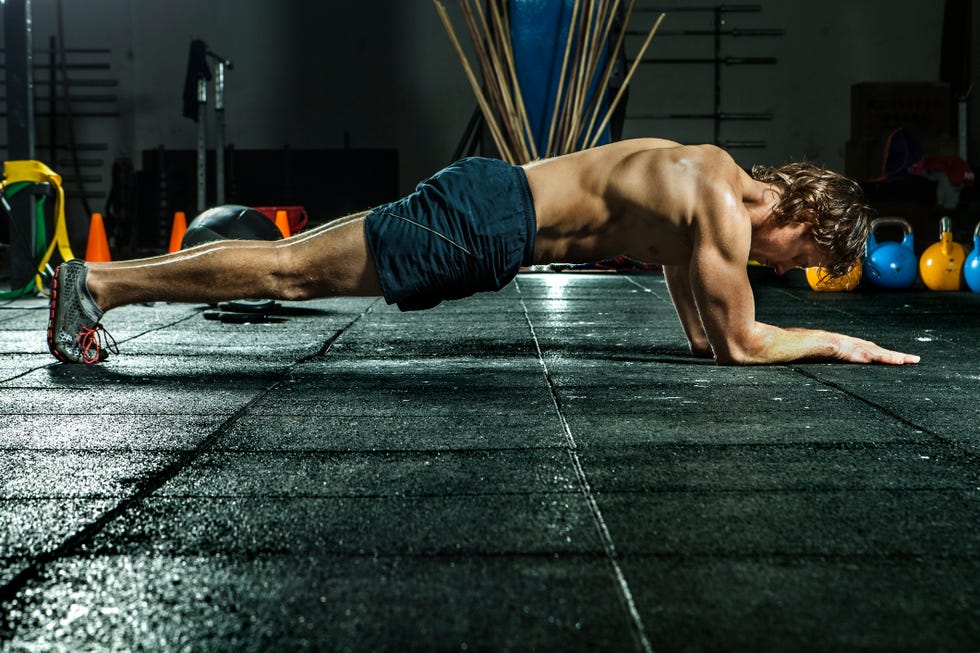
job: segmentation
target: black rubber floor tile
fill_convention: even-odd
[[[667,557],[646,559],[628,558],[622,564],[634,590],[637,607],[646,624],[651,645],[654,651],[728,651],[732,652],[783,651],[972,651],[980,637],[980,588],[974,581],[980,573],[980,562],[974,559],[896,558],[704,558]]]
[[[288,382],[294,387],[325,388],[335,387],[348,389],[385,387],[407,389],[421,389],[431,387],[465,388],[472,387],[477,391],[481,387],[544,387],[546,383],[541,363],[535,356],[487,358],[460,356],[448,356],[428,359],[406,358],[363,357],[344,353],[339,349],[331,349],[329,355],[299,365],[290,371]]]
[[[42,326],[32,330],[12,330],[0,331],[0,356],[31,354],[30,355],[50,355]],[[49,362],[55,362],[53,356]]]
[[[347,357],[386,358],[391,360],[424,361],[458,358],[522,358],[534,360],[537,356],[537,351],[529,335],[521,335],[494,337],[455,338],[450,335],[428,339],[414,337],[410,334],[404,333],[399,338],[347,339],[334,345],[330,350]]]
[[[264,388],[213,388],[207,392],[191,389],[180,390],[176,385],[133,387],[121,384],[115,386],[93,387],[87,383],[80,387],[74,388],[63,386],[58,388],[16,387],[4,388],[0,395],[0,415],[61,415],[65,416],[92,415],[188,415],[231,414],[262,392]]]
[[[227,558],[113,556],[65,560],[55,565],[39,590],[19,596],[13,612],[17,630],[9,645],[16,649],[117,650],[235,650],[424,651],[457,650],[498,651],[562,651],[633,650],[630,627],[620,606],[606,561],[589,557],[491,557],[413,558],[385,557]]]
[[[672,409],[655,413],[638,411],[622,415],[609,413],[589,414],[566,418],[572,434],[579,447],[655,444],[786,444],[819,443],[827,444],[909,442],[920,437],[908,425],[892,419],[884,418],[872,408],[853,408],[834,415],[818,414],[813,411],[798,412],[776,409],[729,413],[723,409],[705,410],[696,404],[684,409]]]
[[[652,322],[657,325],[661,324],[676,323],[677,317],[670,306],[645,296],[639,296],[633,301],[604,301],[600,299],[560,299],[526,302],[527,314],[536,328],[561,327],[571,322],[592,321],[618,326],[644,326]]]
[[[169,555],[286,555],[290,556],[329,555],[505,555],[520,554],[603,553],[588,507],[581,494],[485,495],[430,497],[345,498],[260,498],[256,497],[192,498],[151,498],[107,526],[86,550],[102,554],[165,553]]]
[[[576,474],[567,452],[559,449],[542,450],[498,451],[313,453],[309,452],[223,453],[205,453],[156,492],[156,496],[307,498],[347,497],[411,497],[541,493],[580,493]]]
[[[61,497],[45,499],[0,499],[0,559],[36,557],[57,547],[67,538],[98,518],[118,503],[118,499],[73,499]]]
[[[681,492],[812,491],[924,490],[980,492],[980,468],[972,456],[926,438],[906,443],[749,445],[741,443],[596,447],[582,450],[579,455],[594,490],[599,493],[631,492],[638,493]]]
[[[712,361],[693,360],[685,350],[677,349],[674,357],[660,361],[638,359],[618,361],[545,355],[545,362],[553,383],[561,392],[568,388],[587,388],[593,386],[626,392],[631,389],[670,388],[673,395],[677,392],[708,393],[730,397],[738,395],[744,386],[764,386],[781,391],[791,389],[796,393],[807,393],[815,390],[829,391],[826,387],[784,366],[762,366],[750,368],[714,365]]]
[[[516,415],[554,411],[554,405],[551,393],[543,384],[539,389],[498,387],[460,382],[458,386],[413,386],[406,388],[388,388],[382,379],[374,388],[333,389],[324,387],[313,388],[282,386],[275,388],[249,409],[251,415],[303,415],[312,417],[361,415],[368,416],[457,416],[480,415]]]
[[[235,390],[247,386],[256,388],[269,387],[284,379],[291,365],[281,360],[244,358],[236,355],[188,356],[147,356],[127,354],[113,357],[107,362],[96,365],[49,365],[0,384],[0,387],[23,388],[27,387],[60,388],[72,393],[83,388],[98,389],[125,389],[172,392],[196,392],[209,395],[214,389]]]
[[[578,329],[543,327],[534,329],[542,351],[546,356],[569,355],[580,357],[604,357],[604,355],[621,355],[625,352],[637,352],[641,354],[650,350],[659,350],[667,346],[678,347],[681,342],[675,329],[620,325]]]
[[[0,385],[13,382],[17,379],[33,372],[42,370],[54,364],[55,360],[49,353],[21,354],[11,354],[0,354]],[[4,334],[0,333],[0,341]]]
[[[928,557],[977,559],[980,555],[980,489],[934,490],[789,490],[669,491],[640,494],[602,494],[597,499],[618,550],[624,555],[743,556],[818,556]]]
[[[8,449],[58,449],[67,451],[76,450],[122,450],[126,451],[151,450],[194,449],[209,434],[228,418],[228,414],[188,415],[78,414],[83,408],[66,415],[52,414],[4,414],[0,420],[0,456]]]
[[[119,352],[115,359],[127,356],[181,356],[185,357],[200,356],[216,357],[237,356],[244,360],[270,358],[274,360],[290,362],[316,353],[327,339],[335,333],[336,329],[313,330],[309,331],[279,329],[274,331],[270,328],[279,325],[234,325],[222,332],[200,331],[196,320],[164,329],[135,334],[128,338],[117,336]],[[232,333],[231,328],[238,329]]]
[[[850,390],[858,391],[865,385],[887,386],[892,388],[895,395],[941,395],[947,387],[954,388],[975,389],[980,387],[980,372],[972,362],[965,358],[959,361],[952,357],[939,364],[927,361],[921,364],[894,367],[875,365],[796,364],[792,366],[820,382],[842,386]]]
[[[558,414],[552,411],[503,415],[468,414],[463,416],[404,415],[400,414],[371,416],[360,415],[311,417],[292,415],[249,415],[238,421],[215,444],[215,448],[228,450],[315,451],[422,451],[551,447],[564,447],[567,443]]]
[[[669,381],[628,387],[610,386],[563,386],[558,389],[563,411],[570,420],[578,417],[607,415],[612,417],[642,414],[649,417],[653,426],[660,421],[688,421],[688,426],[695,427],[697,418],[710,419],[714,416],[726,417],[737,423],[741,418],[765,416],[776,424],[781,420],[794,420],[809,415],[815,425],[826,416],[866,416],[872,409],[867,404],[836,388],[804,386],[802,381],[794,384],[746,384],[736,388],[727,384],[697,383],[680,386]]]
[[[30,559],[25,557],[20,557],[8,558],[0,556],[0,587],[9,583],[17,576],[30,567]]]
[[[54,451],[22,450],[0,450],[0,500],[16,499],[99,498],[124,496],[133,493],[140,482],[167,464],[173,455],[155,452],[90,452],[67,450]]]
[[[512,285],[497,293],[478,293],[468,298],[464,301],[453,301],[443,302],[431,309],[421,312],[401,312],[395,305],[373,308],[371,314],[378,313],[398,314],[420,322],[433,321],[445,322],[454,320],[458,318],[465,320],[472,319],[474,315],[491,313],[496,314],[512,314],[516,317],[523,314],[516,291]]]
[[[485,337],[514,333],[530,337],[530,328],[522,312],[500,312],[482,311],[449,316],[427,312],[383,313],[372,313],[356,324],[344,334],[345,339],[367,339],[390,338],[399,340],[413,337],[428,338],[464,336],[468,338]]]
[[[48,318],[49,308],[46,298],[43,302],[35,300],[22,300],[0,307],[0,332],[16,330],[34,329],[39,325],[45,325]]]

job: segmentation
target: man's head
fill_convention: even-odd
[[[796,222],[807,224],[811,236],[826,255],[823,265],[831,276],[840,276],[848,272],[863,253],[874,211],[865,201],[860,186],[848,178],[810,163],[790,163],[778,168],[760,165],[753,166],[751,173],[754,179],[771,185],[779,197],[773,209],[773,218],[777,224]]]

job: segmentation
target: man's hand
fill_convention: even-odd
[[[920,356],[908,354],[886,349],[872,342],[853,337],[840,334],[827,334],[835,337],[838,341],[837,346],[837,352],[833,355],[834,359],[848,362],[861,363],[878,363],[896,365],[917,364],[920,360]]]
[[[920,357],[886,349],[870,341],[837,333],[799,328],[788,328],[783,331],[805,340],[826,342],[828,346],[827,356],[816,354],[812,357],[817,359],[824,358],[856,363],[876,363],[896,365],[916,364],[920,361]]]

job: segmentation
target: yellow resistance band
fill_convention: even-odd
[[[0,185],[0,192],[4,191],[8,185],[21,182],[47,183],[52,185],[56,190],[54,213],[55,226],[52,240],[38,265],[35,281],[38,291],[43,289],[41,274],[46,268],[57,245],[63,261],[69,261],[75,258],[70,246],[66,223],[64,193],[62,186],[62,178],[42,162],[32,160],[4,161],[4,178]]]

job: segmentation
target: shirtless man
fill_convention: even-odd
[[[814,358],[866,363],[915,364],[919,357],[884,349],[871,342],[824,331],[780,328],[758,322],[745,264],[752,258],[781,272],[797,267],[822,266],[837,274],[845,273],[861,254],[869,227],[868,210],[855,183],[812,165],[794,164],[775,170],[758,166],[750,177],[722,150],[711,145],[685,146],[659,139],[636,139],[518,167],[490,159],[465,159],[424,181],[409,197],[280,241],[221,241],[158,257],[132,261],[92,264],[75,261],[60,266],[53,283],[48,340],[52,353],[63,362],[98,362],[106,357],[98,324],[104,311],[127,304],[156,301],[213,303],[245,298],[296,300],[345,295],[382,296],[404,310],[415,310],[507,285],[522,265],[603,260],[623,254],[663,266],[668,288],[693,354],[725,364],[775,363]]]

